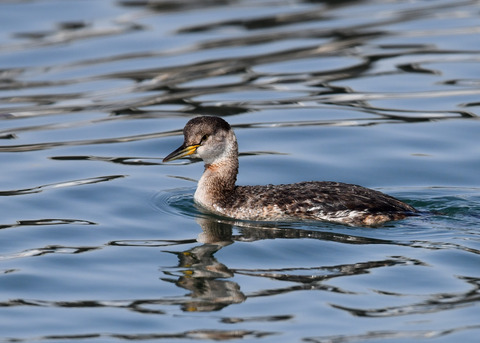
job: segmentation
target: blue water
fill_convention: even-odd
[[[480,143],[480,52],[478,42],[480,3],[476,1],[204,1],[13,1],[0,2],[0,227],[0,342],[242,341],[249,342],[477,342],[480,334]],[[239,142],[240,160],[239,184],[291,183],[307,180],[334,180],[367,186],[398,197],[419,209],[423,214],[376,228],[344,226],[320,222],[241,222],[215,217],[196,208],[191,197],[204,166],[197,160],[181,160],[163,165],[162,159],[182,142],[182,129],[189,118],[206,114],[220,115],[233,125]]]

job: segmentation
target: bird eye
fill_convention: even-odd
[[[206,133],[201,139],[200,144],[204,143],[208,138],[209,137]]]

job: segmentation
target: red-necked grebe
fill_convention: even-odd
[[[202,116],[191,119],[183,129],[184,142],[180,147],[164,158],[163,163],[191,155],[202,159],[205,164],[205,170],[199,181],[194,197],[195,202],[207,210],[223,216],[244,220],[270,221],[299,219],[327,221],[351,225],[378,225],[388,221],[402,219],[417,212],[413,207],[383,193],[356,185],[329,181],[319,182],[304,182],[291,184],[256,186],[235,186],[238,169],[238,147],[236,137],[230,125],[220,117]]]

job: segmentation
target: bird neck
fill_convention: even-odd
[[[232,190],[235,186],[238,170],[238,160],[227,160],[212,164],[206,164],[204,172],[199,182],[206,184],[209,188],[216,189],[223,192]]]
[[[208,208],[213,209],[220,200],[228,197],[234,190],[239,167],[238,158],[238,149],[235,141],[234,147],[220,159],[205,165],[205,169],[203,174],[198,183],[197,189],[194,196],[195,201]]]

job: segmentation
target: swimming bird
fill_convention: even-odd
[[[417,212],[412,206],[383,193],[357,185],[330,181],[315,181],[290,184],[245,186],[236,185],[239,164],[237,139],[231,126],[222,118],[214,116],[200,116],[190,120],[183,129],[184,141],[182,145],[162,160],[166,162],[189,156],[201,158],[205,165],[205,170],[198,183],[194,196],[194,201],[205,209],[216,214],[242,220],[267,221],[290,220],[318,220],[353,225],[377,226],[388,221],[402,219]]]

